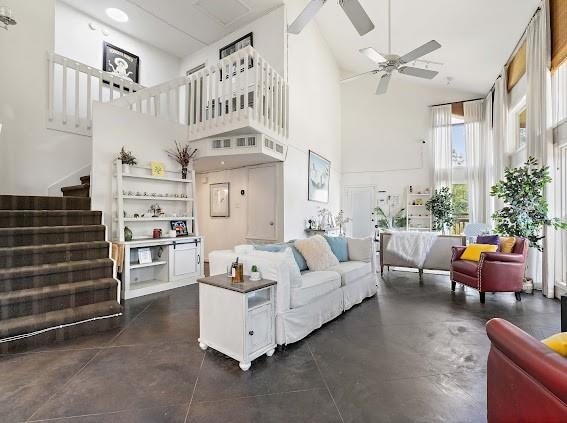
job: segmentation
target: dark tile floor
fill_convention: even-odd
[[[257,359],[248,372],[242,372],[236,362],[210,349],[205,353],[198,348],[198,286],[193,286],[127,302],[121,328],[111,332],[55,344],[25,353],[0,356],[0,421],[4,423],[30,421],[81,422],[365,422],[478,422],[485,421],[486,400],[485,396],[486,362],[489,346],[484,327],[487,320],[495,316],[504,317],[540,339],[560,330],[559,302],[543,298],[541,294],[525,295],[519,304],[512,294],[487,295],[486,304],[480,305],[477,292],[460,288],[452,295],[447,276],[425,275],[423,284],[418,283],[416,274],[390,271],[380,283],[378,295],[357,306],[302,341],[289,346],[272,357]]]

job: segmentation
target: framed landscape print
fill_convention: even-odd
[[[330,168],[331,162],[309,149],[308,178],[308,200],[324,203],[328,203],[329,199]]]
[[[210,217],[229,217],[229,183],[218,183],[210,185]]]
[[[139,57],[118,47],[104,41],[103,46],[103,71],[108,72],[114,75],[124,78],[138,84],[139,78]],[[110,81],[103,81],[108,84]]]

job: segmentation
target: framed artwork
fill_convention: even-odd
[[[176,221],[170,221],[170,223],[171,229],[176,231],[176,235],[177,237],[182,236],[187,236],[188,232],[187,221],[183,220],[180,220]]]
[[[150,162],[151,174],[152,176],[156,176],[163,177],[165,174],[165,167],[163,163],[156,161],[152,161]]]
[[[138,248],[138,263],[141,264],[147,264],[152,263],[152,257],[151,250],[148,246],[147,248]]]
[[[218,183],[210,185],[210,217],[229,217],[229,183]]]
[[[331,162],[309,149],[308,176],[308,200],[323,203],[328,203],[329,199],[330,168]]]
[[[223,60],[222,59],[234,53],[239,50],[248,46],[253,46],[253,33],[251,32],[242,37],[227,45],[220,49],[219,50],[219,59]],[[227,80],[231,72],[234,77],[237,72],[236,65],[232,63],[223,67],[220,72],[220,81],[224,80],[223,79],[223,71]],[[244,63],[244,57],[240,63],[240,71],[243,72],[245,64]],[[253,67],[253,61],[254,60],[250,59],[248,65],[249,69]]]
[[[118,47],[106,42],[103,42],[103,71],[108,72],[114,75],[124,78],[138,84],[139,78],[139,57]],[[109,84],[109,81],[103,81],[108,84]],[[119,87],[116,83],[115,86]]]

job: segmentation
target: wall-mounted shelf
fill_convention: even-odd
[[[122,195],[123,199],[128,200],[141,200],[162,201],[195,201],[191,198],[173,197],[151,196],[142,196],[126,195]]]
[[[177,217],[155,217],[133,218],[123,218],[124,223],[125,222],[151,222],[149,221],[155,222],[166,221],[187,220],[194,220],[195,218],[191,216],[179,216]]]
[[[193,183],[193,180],[187,179],[175,178],[169,177],[165,177],[146,175],[139,175],[127,173],[122,173],[121,171],[121,175],[123,178],[144,179],[158,181],[172,182],[189,184]]]

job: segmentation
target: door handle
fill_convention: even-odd
[[[254,331],[252,329],[250,332],[249,330],[249,335],[252,336],[254,335]]]
[[[197,259],[197,264],[200,264],[201,261],[200,254],[198,254]]]
[[[274,222],[269,222],[270,227],[271,226],[274,226]]]

